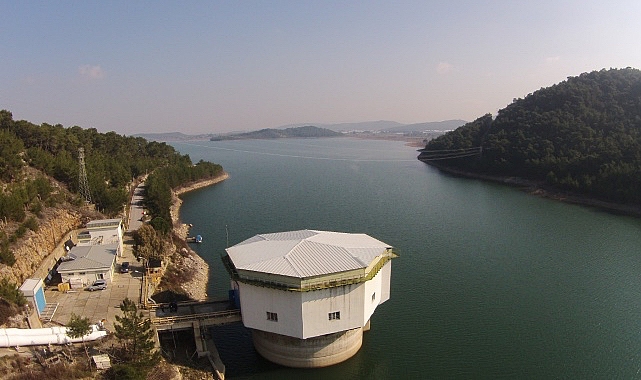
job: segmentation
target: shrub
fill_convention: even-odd
[[[21,224],[17,229],[14,234],[17,238],[22,238],[25,234],[27,231],[27,227],[23,224]]]
[[[33,203],[32,202],[30,209],[30,211],[39,217],[43,214],[42,213],[43,207],[41,202],[37,201]]]
[[[146,374],[144,370],[138,366],[134,364],[115,364],[107,371],[107,378],[115,380],[143,380],[146,378]]]
[[[0,297],[18,306],[23,306],[27,303],[26,299],[22,293],[15,284],[11,282],[10,283],[8,279],[4,278],[0,280]]]
[[[3,244],[1,245],[0,246],[0,261],[8,266],[12,266],[15,264],[16,260],[14,255],[12,251],[8,249],[8,244]],[[12,236],[13,240],[14,236]]]
[[[39,227],[37,220],[32,216],[33,217],[29,217],[23,224],[24,227],[29,229],[35,232],[37,232]]]

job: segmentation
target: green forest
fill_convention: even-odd
[[[146,206],[159,229],[166,232],[171,224],[169,213],[171,198],[171,189],[186,183],[219,175],[223,170],[220,165],[201,161],[194,165],[188,155],[181,155],[172,147],[164,143],[148,141],[141,137],[128,137],[119,135],[114,132],[102,133],[93,128],[68,127],[46,124],[38,125],[22,120],[14,120],[11,112],[3,109],[0,113],[0,195],[0,218],[6,224],[17,223],[18,227],[10,234],[3,230],[0,239],[0,261],[10,265],[15,261],[7,247],[23,236],[28,229],[37,231],[39,218],[44,208],[66,203],[82,207],[84,200],[78,193],[80,181],[79,148],[84,148],[86,173],[92,202],[97,210],[108,216],[114,216],[121,212],[129,197],[129,186],[136,177],[148,174],[146,190]],[[63,185],[68,193],[58,190]]]
[[[428,142],[418,157],[421,161],[446,169],[502,177],[516,177],[539,183],[544,186],[614,202],[641,205],[641,71],[631,68],[596,71],[569,78],[561,83],[536,91],[498,111],[496,118],[488,114],[453,131]]]

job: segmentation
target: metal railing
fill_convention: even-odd
[[[171,316],[163,317],[155,317],[151,318],[152,323],[157,326],[161,326],[185,322],[201,321],[209,319],[229,319],[233,317],[240,317],[241,313],[239,309],[235,309],[233,310],[229,310],[214,312],[200,313],[196,314],[180,315]]]
[[[241,276],[233,265],[228,255],[222,258],[225,266],[230,275],[233,280],[257,286],[280,289],[289,291],[302,292],[312,291],[360,283],[368,281],[375,277],[387,262],[399,256],[395,253],[390,251],[384,255],[368,273],[360,276],[351,276],[344,278],[335,278],[328,281],[324,280],[316,282],[309,282],[303,283],[299,286],[271,281],[260,278],[250,277],[245,275]]]

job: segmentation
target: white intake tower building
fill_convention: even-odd
[[[266,359],[279,364],[292,367],[319,367],[332,365],[343,361],[354,355],[361,348],[363,332],[369,329],[369,321],[377,306],[390,299],[391,259],[396,257],[391,246],[365,234],[359,234],[306,230],[257,235],[227,249],[227,255],[223,259],[232,277],[232,287],[239,297],[243,322],[246,327],[251,329],[255,348]]]

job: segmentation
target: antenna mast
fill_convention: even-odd
[[[86,204],[91,204],[92,202],[88,182],[85,164],[84,155],[84,148],[80,146],[79,151],[79,191],[81,195],[84,199]]]

